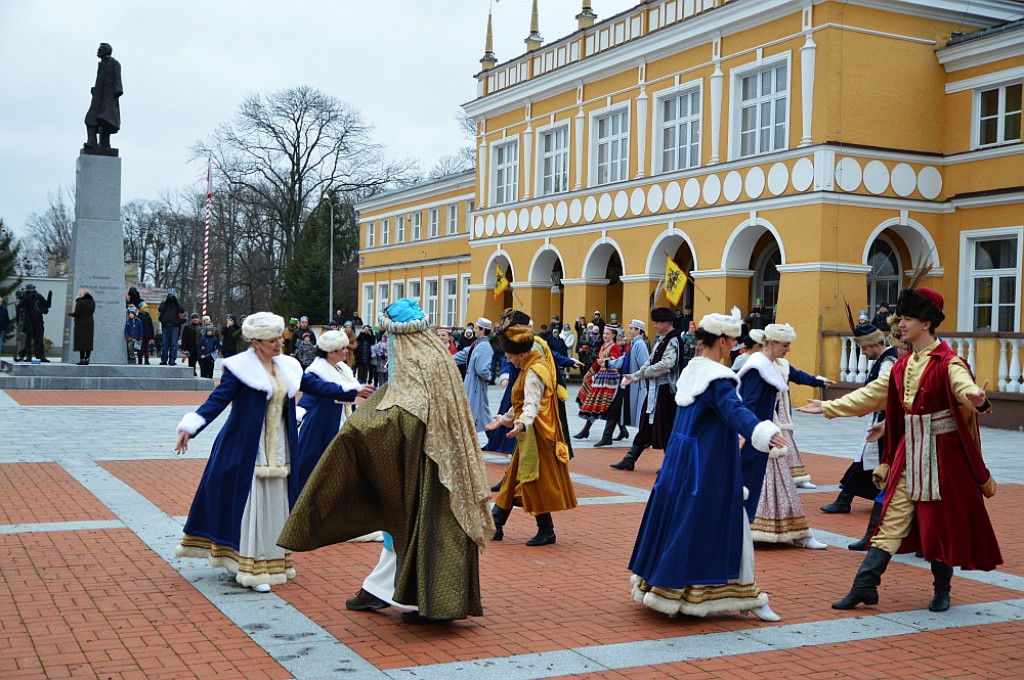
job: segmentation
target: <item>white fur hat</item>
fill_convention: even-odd
[[[282,336],[285,324],[281,316],[268,312],[258,312],[247,316],[242,325],[242,331],[243,337],[247,340],[261,339],[259,340],[274,339]]]
[[[763,345],[765,340],[765,335],[763,329],[751,329],[748,334],[751,340],[758,344]]]
[[[785,343],[791,343],[795,341],[797,337],[794,328],[788,324],[780,324],[774,323],[768,325],[764,330],[764,340]]]
[[[325,352],[335,351],[347,348],[349,344],[349,340],[347,334],[342,331],[332,331],[322,332],[317,341],[318,348]]]
[[[735,338],[740,336],[742,324],[742,313],[737,307],[733,307],[730,316],[714,313],[706,315],[702,318],[698,326],[702,330],[715,335]]]

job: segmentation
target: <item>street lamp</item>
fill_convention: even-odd
[[[321,205],[326,198],[330,209],[329,258],[329,297],[328,324],[333,317],[334,310],[333,297],[333,276],[334,268],[333,247],[334,219],[333,202],[329,195],[321,199]]]

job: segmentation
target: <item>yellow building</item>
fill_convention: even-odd
[[[618,314],[620,319],[645,318],[669,256],[694,278],[685,295],[696,316],[737,306],[746,313],[759,298],[800,334],[790,357],[797,367],[849,382],[858,379],[858,353],[852,352],[843,300],[873,315],[880,302],[892,303],[901,285],[921,265],[934,267],[926,283],[944,295],[947,320],[939,330],[997,390],[1019,394],[1024,230],[1024,148],[1021,137],[1021,86],[1024,79],[1024,6],[1008,0],[649,0],[606,20],[595,21],[590,2],[584,1],[577,32],[544,45],[534,17],[525,54],[499,64],[488,43],[478,78],[478,97],[463,107],[476,122],[478,151],[470,232],[462,236],[469,259],[458,266],[471,276],[468,316],[496,317],[512,301],[538,319]],[[496,301],[490,293],[497,266],[510,276],[513,292]],[[374,266],[407,266],[395,248]]]

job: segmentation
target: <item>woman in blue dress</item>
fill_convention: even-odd
[[[303,374],[301,388],[303,395],[298,404],[298,414],[301,421],[298,437],[298,449],[292,460],[289,482],[290,488],[290,503],[294,504],[327,447],[336,436],[357,398],[370,396],[375,390],[371,385],[361,385],[355,378],[347,364],[349,339],[344,331],[328,331],[321,334],[317,340],[316,358]]]
[[[737,390],[739,379],[721,361],[727,357],[741,331],[741,314],[734,307],[732,317],[713,313],[702,318],[695,336],[703,348],[702,356],[692,359],[679,376],[676,394],[677,410],[663,465],[648,502],[630,563],[634,600],[664,614],[702,616],[723,612],[750,611],[763,621],[781,620],[769,607],[767,595],[760,591],[754,579],[754,555],[748,520],[743,506],[744,492],[739,452],[739,436],[767,455],[771,447],[785,445],[779,429],[771,420],[761,421],[742,405]]]

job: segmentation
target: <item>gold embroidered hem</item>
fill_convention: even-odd
[[[185,534],[175,552],[177,557],[207,559],[211,567],[222,567],[235,574],[235,581],[247,588],[263,584],[272,585],[281,585],[295,577],[291,553],[286,551],[283,558],[260,560],[241,555],[234,548],[213,542],[209,538]]]
[[[632,575],[631,580],[633,588],[632,593],[635,601],[655,610],[673,616],[680,614],[702,617],[712,614],[756,609],[768,603],[767,595],[761,592],[756,583],[743,584],[734,582],[716,585],[696,585],[686,586],[681,589],[665,588],[649,584],[637,575]]]
[[[811,536],[808,523],[805,517],[786,518],[777,520],[769,519],[757,516],[750,525],[752,540],[756,542],[771,543],[784,543]]]

